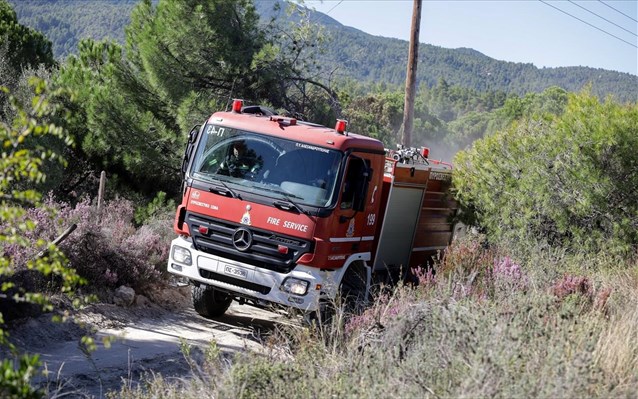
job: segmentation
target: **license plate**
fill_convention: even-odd
[[[244,279],[248,278],[247,277],[247,271],[243,269],[236,267],[225,265],[224,269],[224,273],[236,277]]]

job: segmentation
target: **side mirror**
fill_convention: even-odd
[[[193,150],[195,141],[196,141],[199,134],[200,128],[201,130],[201,125],[195,125],[188,134],[188,138],[187,145],[185,150],[181,167],[181,171],[182,181],[185,177],[186,172]]]

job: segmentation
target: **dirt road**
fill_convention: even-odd
[[[88,324],[99,327],[94,335],[99,348],[90,354],[81,349],[80,339],[87,331],[71,323],[51,323],[50,316],[45,315],[25,322],[11,330],[12,340],[24,351],[39,354],[49,373],[48,377],[39,377],[35,382],[48,385],[50,390],[60,389],[65,392],[75,392],[74,396],[102,398],[109,390],[118,390],[123,383],[137,384],[141,375],[147,372],[160,373],[165,377],[187,377],[191,372],[180,349],[180,342],[184,340],[189,344],[205,348],[213,339],[222,352],[261,351],[264,338],[273,330],[276,323],[288,323],[284,317],[247,306],[243,306],[233,303],[226,315],[218,320],[210,320],[200,317],[190,307],[169,311],[153,306],[126,309],[103,304],[86,313],[83,318]],[[109,336],[116,338],[108,350],[102,345],[101,338]]]

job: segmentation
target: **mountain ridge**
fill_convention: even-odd
[[[612,95],[617,101],[634,102],[638,101],[638,77],[629,73],[582,66],[550,67],[537,67],[531,63],[523,63],[493,59],[477,50],[465,47],[453,49],[422,43],[419,50],[419,67],[417,78],[421,85],[432,87],[442,79],[451,85],[456,85],[481,91],[500,91],[521,95],[530,92],[541,92],[550,86],[559,86],[569,91],[577,92],[589,86],[592,92],[602,98]],[[26,25],[42,31],[53,43],[56,57],[60,58],[77,51],[77,43],[81,37],[91,37],[98,40],[108,37],[121,43],[130,13],[136,2],[129,0],[104,0],[96,2],[81,1],[82,7],[77,6],[79,1],[62,1],[53,0],[27,1],[8,0],[17,12],[19,20]],[[324,27],[328,40],[322,62],[326,70],[337,71],[333,76],[368,83],[383,83],[393,86],[404,85],[406,69],[408,42],[401,39],[372,35],[355,28],[344,25],[327,15],[314,10],[307,9],[309,20]],[[255,7],[263,20],[288,18],[299,19],[298,15],[287,16],[283,0],[270,1],[255,1]]]

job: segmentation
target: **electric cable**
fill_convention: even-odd
[[[328,11],[325,13],[328,14],[343,2],[345,0],[342,0],[334,6]]]
[[[635,33],[611,21],[592,11],[578,4],[571,0],[568,0],[569,2],[586,11],[598,17],[615,26],[633,35],[634,36],[638,37],[638,35]]]
[[[638,46],[623,39],[594,25],[575,16],[559,8],[554,6],[543,0],[537,0],[544,4],[557,10],[567,15],[600,31],[621,41],[632,46],[633,47],[638,48]]]
[[[636,22],[638,23],[638,20],[626,14],[610,5],[600,0],[597,0],[601,3],[615,11]]]

